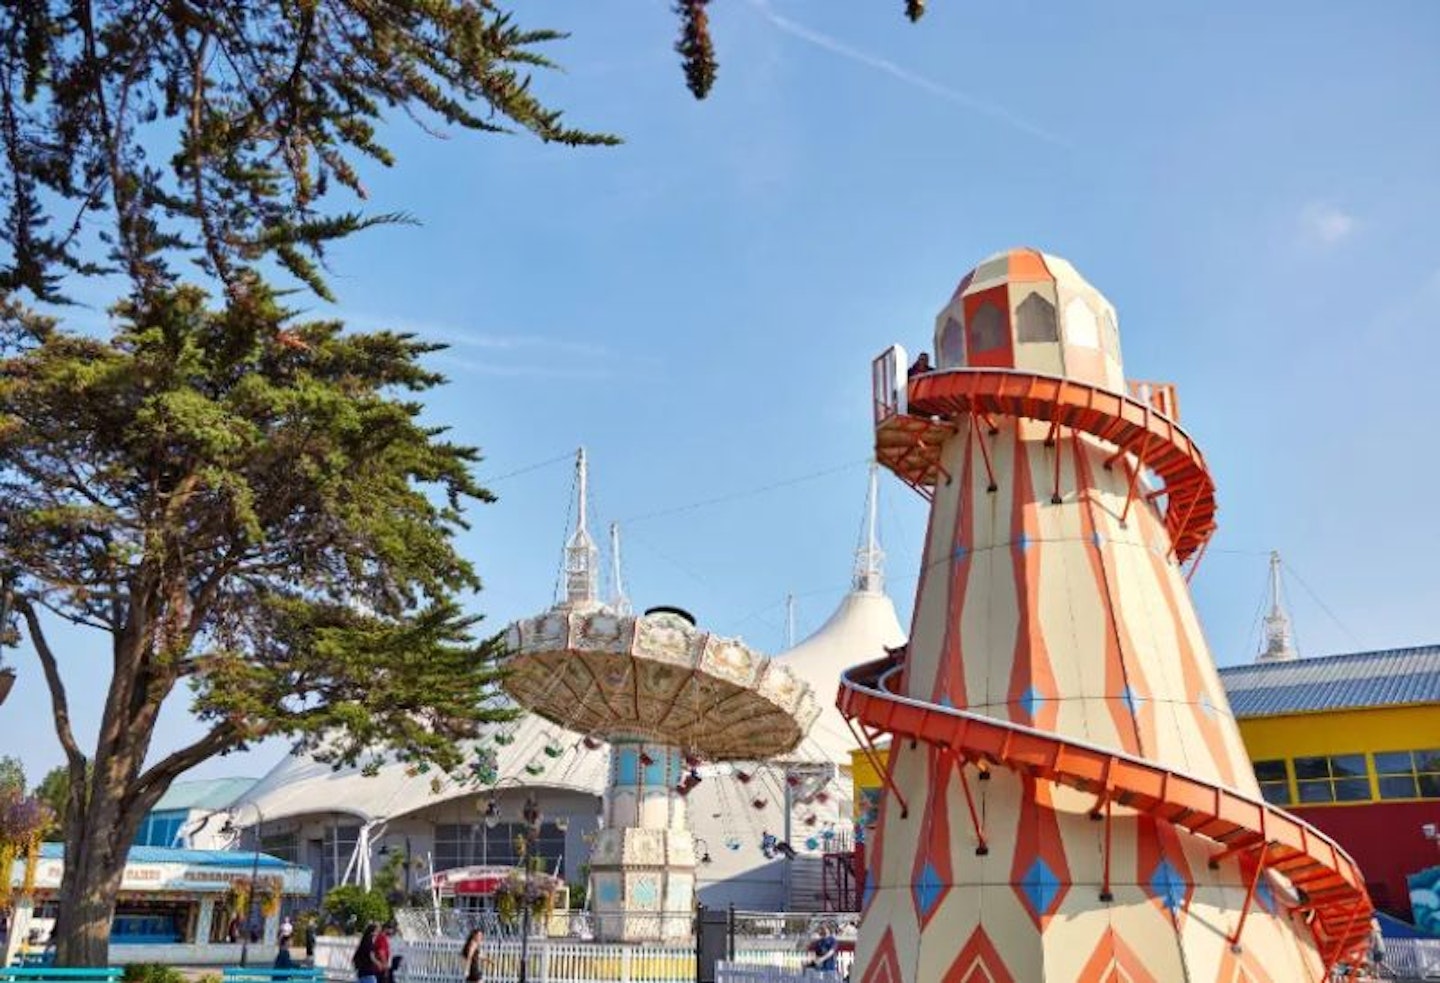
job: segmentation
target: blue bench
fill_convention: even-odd
[[[227,967],[221,970],[223,983],[323,983],[325,977],[323,969],[296,965],[289,968],[277,968],[266,966]]]
[[[0,969],[0,983],[119,983],[123,974],[123,967],[87,967],[79,968],[33,965],[25,965]]]
[[[35,951],[18,953],[14,958],[11,965],[17,967],[40,967],[53,965],[55,958],[55,953],[52,949],[48,951]]]

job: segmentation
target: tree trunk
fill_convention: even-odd
[[[78,783],[72,769],[72,789],[65,822],[66,846],[55,933],[57,965],[81,967],[108,966],[110,934],[115,907],[129,853],[141,821],[162,790],[138,797],[133,787],[153,735],[155,708],[128,706],[116,697],[117,689],[128,683],[127,674],[117,670],[103,717],[95,761],[88,774]],[[128,717],[129,728],[117,723]]]
[[[73,875],[68,855],[60,895],[60,912],[55,931],[57,965],[71,967],[101,967],[109,965],[109,946],[115,899],[119,889],[124,864],[123,857],[118,871],[109,874],[100,867],[78,868]]]

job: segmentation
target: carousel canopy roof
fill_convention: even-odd
[[[736,640],[701,630],[676,612],[656,610],[641,616],[626,615],[604,606],[577,609],[567,602],[539,616],[512,624],[507,633],[508,661],[503,686],[519,704],[567,728],[598,736],[638,738],[686,748],[711,760],[764,760],[788,753],[797,746],[820,711],[812,691],[788,669]]]

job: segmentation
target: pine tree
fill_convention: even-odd
[[[553,30],[524,28],[490,0],[180,0],[164,3],[107,3],[31,0],[0,5],[0,230],[11,254],[0,266],[0,291],[23,291],[49,301],[64,300],[63,277],[120,272],[138,293],[169,290],[190,258],[229,291],[242,290],[267,261],[276,262],[323,298],[330,296],[321,268],[327,245],[370,225],[404,220],[397,212],[367,214],[331,204],[337,186],[363,201],[362,161],[390,165],[394,158],[379,136],[382,115],[396,109],[426,127],[490,132],[525,131],[547,142],[575,145],[615,143],[614,137],[570,127],[531,92],[530,72],[552,67],[543,50],[565,36]],[[97,241],[86,234],[98,221],[104,230]]]
[[[13,603],[49,682],[57,731],[68,762],[63,815],[67,859],[60,893],[59,956],[64,965],[104,965],[113,905],[130,844],[141,821],[176,777],[205,759],[281,735],[325,762],[375,764],[381,756],[459,772],[466,743],[485,721],[508,718],[496,690],[498,642],[476,636],[478,617],[462,612],[462,595],[479,587],[473,567],[454,547],[464,504],[492,497],[470,475],[479,455],[421,422],[419,396],[442,380],[419,363],[435,346],[398,333],[350,333],[334,322],[297,323],[261,286],[212,310],[198,288],[186,287],[120,305],[118,332],[109,340],[69,333],[10,304],[0,318],[0,545],[0,557],[14,573]],[[61,669],[84,656],[49,644],[47,617],[85,626],[108,640],[109,686],[94,752],[82,751],[73,727]],[[196,742],[154,757],[149,754],[160,708],[176,692],[190,694],[192,712],[208,729]]]

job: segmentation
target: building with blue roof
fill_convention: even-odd
[[[241,937],[253,931],[255,940],[271,949],[267,958],[273,958],[283,899],[307,897],[311,891],[311,870],[267,854],[236,850],[190,849],[139,845],[130,849],[113,920],[111,957],[117,962],[162,962],[185,965],[232,964],[238,959]],[[12,929],[7,940],[7,960],[23,947],[44,948],[58,912],[57,897],[64,870],[65,851],[62,843],[44,843],[36,866],[34,898],[17,898]],[[12,889],[19,889],[24,879],[24,860],[15,860],[9,873]],[[259,885],[252,901],[248,896],[251,884]]]
[[[1433,835],[1440,818],[1440,644],[1299,659],[1292,650],[1277,658],[1272,644],[1256,663],[1222,668],[1219,673],[1266,799],[1296,813],[1338,841],[1360,864],[1373,899],[1379,909],[1415,922],[1406,877],[1440,863],[1440,843]]]
[[[134,842],[136,846],[217,848],[222,849],[232,845],[229,837],[221,833],[225,813],[254,786],[256,779],[242,777],[174,782],[141,823]]]

